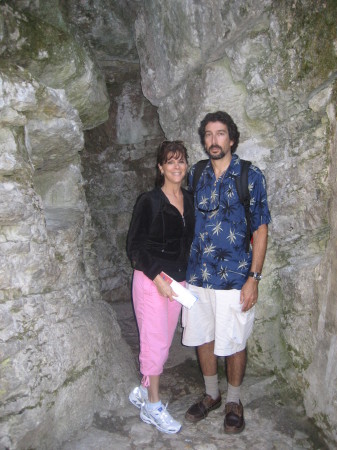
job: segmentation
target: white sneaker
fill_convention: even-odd
[[[142,404],[146,402],[148,400],[148,396],[147,389],[145,391],[140,388],[138,386],[134,388],[129,395],[129,398],[130,402],[138,408],[141,408]]]
[[[167,405],[165,406],[161,405],[159,408],[152,411],[149,411],[147,407],[147,403],[144,403],[141,407],[140,417],[145,423],[154,425],[158,430],[165,433],[172,434],[179,432],[181,428],[181,424],[172,418],[172,417],[167,410]]]

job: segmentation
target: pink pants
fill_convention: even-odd
[[[140,370],[143,376],[142,385],[149,386],[149,375],[160,375],[163,371],[163,367],[168,357],[169,351],[171,345],[181,309],[181,304],[175,301],[171,302],[165,297],[161,296],[152,280],[145,276],[143,272],[135,270],[133,278],[133,302],[139,331],[140,341],[140,352],[139,356],[140,366]]]

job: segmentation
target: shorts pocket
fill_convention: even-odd
[[[232,333],[231,338],[236,344],[240,345],[245,343],[252,332],[254,320],[254,311],[250,310],[246,312],[241,312],[241,303],[240,305],[240,311],[237,310],[237,307],[233,308],[233,312]]]

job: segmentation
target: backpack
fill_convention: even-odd
[[[251,224],[249,206],[250,208],[250,195],[248,187],[248,172],[251,162],[246,160],[240,159],[241,171],[241,176],[236,176],[235,179],[236,188],[239,198],[240,202],[243,206],[245,211],[245,216],[247,224],[247,227],[245,239],[245,249],[246,253],[249,253],[250,244],[251,236]],[[196,187],[201,175],[209,160],[210,159],[205,159],[207,160],[202,160],[196,163],[195,170],[193,175],[192,186],[193,192],[195,192]]]

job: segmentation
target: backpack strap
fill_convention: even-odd
[[[201,160],[196,163],[192,181],[192,189],[194,193],[196,189],[196,187],[203,171],[207,164],[209,160],[210,159],[204,159],[206,160]]]
[[[248,185],[248,173],[251,162],[246,160],[240,159],[241,171],[241,175],[236,177],[235,178],[236,187],[240,202],[241,202],[244,207],[247,226],[246,234],[245,239],[245,249],[246,253],[249,253],[251,234],[251,230],[250,207],[250,195]]]

